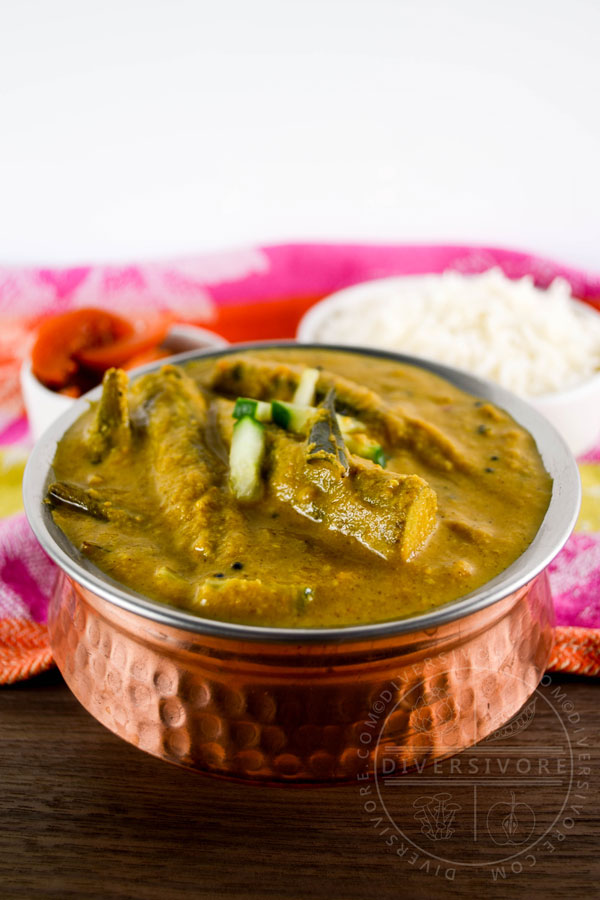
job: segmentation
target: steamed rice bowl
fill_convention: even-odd
[[[379,347],[409,353],[461,368],[494,381],[522,396],[536,397],[576,387],[600,371],[600,314],[572,296],[569,284],[564,279],[555,279],[547,289],[536,288],[530,275],[514,281],[508,278],[498,268],[479,275],[464,275],[454,272],[432,275],[391,278],[358,286],[342,292],[311,309],[301,324],[298,336],[300,340]]]

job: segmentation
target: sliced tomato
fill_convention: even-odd
[[[133,326],[131,332],[110,343],[80,348],[75,354],[76,361],[95,371],[102,372],[111,367],[123,367],[132,358],[158,347],[162,343],[173,320],[171,314],[158,314],[149,318],[142,319]]]
[[[81,308],[49,318],[40,325],[32,352],[32,372],[42,383],[51,388],[58,389],[66,387],[78,373],[78,354],[86,348],[102,348],[127,339],[134,331],[133,324],[121,317],[96,308]]]

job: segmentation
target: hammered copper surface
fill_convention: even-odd
[[[514,715],[535,689],[547,664],[552,644],[552,605],[546,574],[542,574],[518,591],[482,611],[429,630],[368,641],[284,644],[203,636],[159,624],[113,605],[61,574],[50,609],[49,627],[54,657],[70,688],[86,709],[113,732],[151,754],[204,773],[252,781],[305,783],[347,781],[372,764],[378,739],[395,747],[399,768],[409,768],[450,755],[484,738]]]

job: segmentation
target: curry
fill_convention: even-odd
[[[530,544],[545,515],[553,487],[531,436],[500,408],[468,394],[423,369],[373,355],[323,349],[287,347],[232,353],[162,368],[128,383],[126,373],[114,369],[105,374],[103,396],[70,428],[58,445],[47,499],[56,523],[85,557],[110,576],[149,597],[212,619],[276,627],[341,627],[413,616],[464,596],[507,568]]]

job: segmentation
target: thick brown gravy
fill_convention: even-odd
[[[98,430],[97,405],[79,419],[59,443],[54,464],[55,478],[86,498],[81,504],[52,499],[54,519],[78,549],[109,575],[150,597],[216,619],[269,626],[324,627],[370,623],[416,615],[463,596],[503,571],[526,549],[540,527],[553,488],[531,436],[504,411],[419,368],[368,355],[293,347],[255,351],[237,358],[256,364],[259,375],[249,379],[243,368],[215,376],[215,359],[193,361],[184,367],[184,380],[170,370],[141,377],[131,386],[121,411],[129,420],[110,435],[111,419]],[[269,423],[261,496],[251,504],[232,499],[228,478],[228,449],[232,425],[230,406],[236,395],[235,373],[241,371],[240,395],[269,399],[268,392],[289,401],[297,374],[306,366],[319,367],[333,379],[343,377],[336,401],[364,420],[385,448],[386,469],[357,460],[351,475],[368,485],[361,496],[367,516],[379,515],[367,492],[370,477],[386,489],[393,474],[420,476],[435,493],[437,505],[429,532],[402,554],[394,552],[393,537],[386,537],[391,551],[357,540],[352,529],[363,527],[343,518],[344,486],[334,515],[330,481],[324,488],[323,504],[332,506],[332,516],[313,521],[299,502],[303,487],[291,469],[301,449]],[[280,464],[289,446],[292,492],[284,493],[285,467]],[[282,363],[281,371],[272,383],[259,367]],[[311,485],[311,499],[322,489]]]

